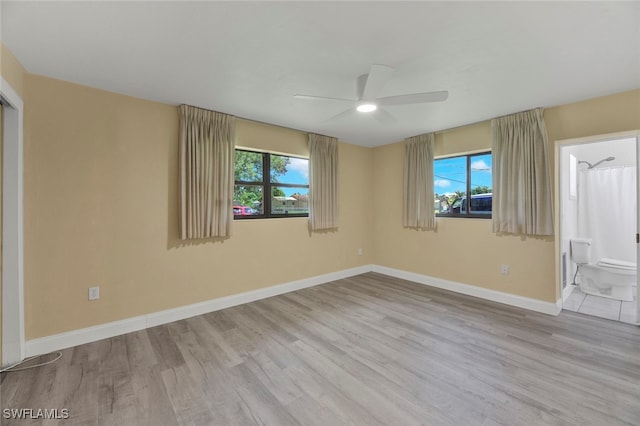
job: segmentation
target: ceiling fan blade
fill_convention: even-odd
[[[323,121],[326,122],[324,123],[334,121],[349,117],[357,113],[356,112],[355,108],[350,108],[346,110]]]
[[[388,124],[395,123],[396,121],[395,117],[382,108],[377,108],[376,110],[370,113],[373,117],[375,119],[380,122],[384,124]]]
[[[332,101],[351,102],[355,102],[355,100],[353,99],[338,98],[317,96],[311,95],[295,94],[293,98],[306,100],[321,101]]]
[[[358,100],[362,99],[363,97],[364,88],[365,88],[368,76],[368,74],[363,74],[365,75],[361,75],[357,78],[356,85],[356,96]]]
[[[377,103],[380,105],[400,105],[421,103],[438,102],[445,101],[448,97],[448,91],[437,91],[435,92],[428,92],[411,94],[386,97],[377,99]]]
[[[391,67],[384,65],[372,65],[363,87],[362,94],[360,100],[369,101],[374,101],[380,91],[392,76],[394,69]]]

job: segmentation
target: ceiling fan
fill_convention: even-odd
[[[378,98],[377,95],[392,76],[394,70],[392,67],[384,65],[372,65],[369,73],[358,77],[356,83],[356,99],[352,99],[328,97],[299,94],[294,95],[294,98],[315,101],[326,101],[349,102],[353,104],[352,107],[330,118],[327,121],[350,115],[357,111],[371,114],[375,118],[382,122],[390,122],[395,121],[393,116],[381,107],[446,101],[448,97],[448,91],[440,91],[417,93]]]

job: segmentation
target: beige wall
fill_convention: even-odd
[[[640,129],[640,90],[635,90],[618,94],[596,98],[548,109],[544,114],[550,143],[553,144],[557,141],[574,138],[578,138]],[[551,164],[553,165],[555,154],[555,149],[551,149]],[[552,168],[552,177],[555,172]]]
[[[551,145],[550,159],[552,180],[555,176],[555,162],[556,142],[568,139],[587,137],[640,129],[640,90],[626,92],[592,99],[548,109],[545,113],[545,121]],[[556,281],[556,298],[560,298],[561,292],[559,277]],[[559,260],[560,254],[556,254]]]
[[[23,90],[25,70],[9,49],[0,41],[0,73],[4,79],[8,82],[20,97],[24,98],[23,94]]]
[[[375,264],[439,278],[547,301],[554,301],[554,286],[538,284],[553,282],[553,240],[498,236],[491,231],[491,220],[482,219],[437,218],[437,231],[416,231],[402,227],[402,196],[404,147],[401,143],[374,148],[374,160],[376,196],[374,200],[374,240]],[[436,137],[436,153],[450,151],[449,146],[458,146],[462,152],[490,148],[490,140],[487,136],[486,125],[463,127],[460,133],[451,130]],[[506,277],[500,274],[500,264],[508,264],[511,272]],[[470,142],[467,147],[462,141],[468,137]],[[480,146],[479,141],[484,141],[484,146]]]
[[[31,339],[113,321],[353,267],[373,263],[551,302],[556,300],[553,240],[493,235],[489,220],[438,219],[438,232],[417,232],[401,228],[402,159],[404,146],[400,143],[370,149],[340,143],[341,225],[339,232],[309,235],[305,218],[236,221],[234,238],[220,242],[182,243],[177,236],[177,108],[24,73],[11,53],[2,48],[2,74],[25,99],[25,267],[26,339]],[[550,141],[640,128],[640,90],[545,110]],[[297,155],[308,155],[305,133],[247,120],[238,120],[238,146]],[[436,156],[477,151],[490,148],[490,125],[487,121],[438,133],[436,140]],[[87,302],[87,287],[100,285],[101,300]],[[500,276],[499,265],[510,264],[510,275]],[[364,250],[363,256],[356,255],[358,247]]]
[[[376,264],[541,300],[555,302],[560,295],[556,287],[553,238],[527,238],[512,236],[497,236],[492,233],[490,220],[472,219],[438,218],[438,229],[434,232],[421,232],[402,228],[402,189],[403,143],[374,148],[374,186],[376,195],[374,199],[374,247]],[[550,163],[552,167],[555,140],[636,129],[640,129],[640,90],[547,109],[545,115],[550,141]],[[435,156],[474,152],[492,147],[490,121],[439,133],[436,138]],[[509,276],[500,275],[501,264],[509,264]]]
[[[235,222],[234,237],[222,242],[183,243],[178,239],[177,218],[177,153],[178,115],[175,107],[119,95],[29,74],[26,78],[25,120],[28,124],[25,139],[25,268],[26,338],[31,339],[274,285],[371,263],[371,241],[372,210],[365,207],[371,198],[372,150],[340,143],[341,224],[339,232],[309,235],[306,218],[248,220]],[[240,119],[237,130],[238,145],[301,155],[308,154],[304,133]],[[100,301],[87,302],[87,288],[94,285],[100,285]],[[364,248],[363,256],[357,256],[357,248]]]
[[[544,114],[545,120],[550,141],[575,138],[640,129],[640,89],[584,101],[547,109]]]
[[[292,155],[307,156],[309,155],[308,139],[306,133],[290,129],[248,120],[240,120],[236,130],[237,147],[248,148],[260,151],[265,151]]]

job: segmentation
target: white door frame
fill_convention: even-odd
[[[638,213],[636,235],[636,239],[637,265],[640,265],[640,173],[637,168],[640,167],[640,130],[636,135],[636,167],[637,172],[636,174],[637,182],[636,180],[637,188],[637,197],[638,203],[637,207]],[[640,278],[637,278],[636,289],[636,324],[640,326]]]
[[[0,95],[3,105],[3,137],[2,216],[2,359],[0,364],[8,365],[25,359],[24,296],[23,231],[23,100],[5,79],[0,76]]]
[[[554,166],[555,170],[554,219],[556,228],[555,249],[556,289],[562,303],[562,276],[561,253],[561,238],[563,234],[561,227],[560,182],[561,148],[565,146],[593,142],[600,142],[619,139],[635,138],[636,142],[637,170],[636,174],[638,185],[637,189],[638,193],[637,202],[637,228],[636,233],[640,232],[640,130],[629,131],[561,140],[555,141],[555,148],[554,152],[555,162]],[[640,275],[637,276],[637,307],[636,323],[640,326]],[[640,264],[640,244],[637,248],[638,264]]]

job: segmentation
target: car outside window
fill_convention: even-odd
[[[434,200],[436,217],[491,218],[492,204],[492,156],[490,152],[464,155],[442,158],[434,160]]]
[[[309,159],[272,153],[259,152],[237,149],[236,153],[234,199],[234,219],[300,217],[308,217],[308,198],[309,186],[308,181]]]

